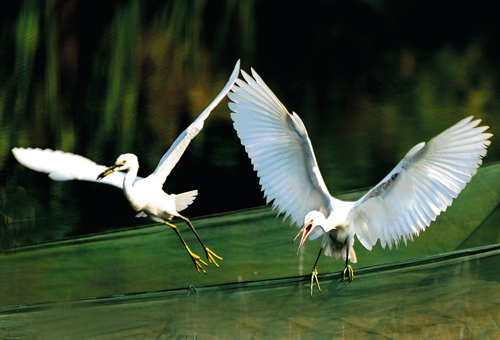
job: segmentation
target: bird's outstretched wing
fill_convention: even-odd
[[[238,76],[240,67],[240,60],[238,60],[229,80],[224,88],[208,107],[202,112],[196,120],[181,133],[161,159],[156,169],[147,179],[157,180],[162,185],[183,154],[190,142],[202,129],[205,121],[211,112],[226,95],[232,87]]]
[[[353,225],[356,234],[363,246],[370,250],[379,238],[383,249],[387,245],[391,248],[402,240],[406,243],[408,239],[413,239],[413,235],[417,235],[434,221],[439,214],[447,209],[476,172],[486,154],[486,148],[490,143],[489,138],[493,135],[488,133],[482,133],[489,128],[485,126],[478,127],[480,120],[472,121],[472,116],[459,122],[432,139],[427,143],[421,143],[412,148],[405,156],[403,160],[376,186],[356,202],[350,214],[350,220]]]
[[[105,166],[99,165],[92,161],[82,156],[57,150],[46,149],[18,148],[14,148],[12,151],[17,161],[26,167],[39,172],[47,173],[51,179],[58,181],[77,180],[103,183],[115,186],[121,189],[123,187],[124,173],[120,172],[115,172],[100,180],[96,180],[99,174],[107,169]],[[136,181],[141,179],[139,176]]]
[[[330,197],[319,170],[307,132],[303,123],[296,113],[290,114],[284,106],[252,68],[252,74],[255,80],[242,70],[242,74],[246,82],[238,79],[228,96],[234,103],[230,103],[229,107],[233,112],[231,116],[234,122],[234,126],[241,141],[244,146],[259,177],[261,185],[268,203],[274,199],[273,206],[288,216],[299,226],[303,225],[305,216],[311,210],[321,211],[326,215],[329,207]]]

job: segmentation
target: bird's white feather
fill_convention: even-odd
[[[242,70],[244,80],[238,79],[228,96],[233,102],[228,105],[233,112],[231,116],[234,122],[234,126],[241,141],[245,148],[260,179],[260,184],[265,194],[268,203],[274,200],[273,205],[279,212],[291,217],[292,221],[301,226],[307,213],[312,210],[327,212],[330,201],[330,196],[319,171],[312,147],[305,128],[300,118],[296,113],[290,114],[287,110],[252,68],[254,79]]]
[[[181,157],[192,139],[202,130],[205,120],[207,119],[211,112],[227,94],[236,81],[240,68],[240,60],[238,60],[228,82],[219,94],[205,110],[200,114],[196,120],[181,133],[161,159],[156,169],[148,178],[158,181],[162,185],[166,180],[166,179]]]
[[[349,216],[350,220],[361,243],[370,250],[380,238],[381,247],[397,245],[402,240],[406,243],[408,239],[412,240],[414,235],[418,236],[439,214],[447,209],[476,172],[486,154],[486,148],[490,143],[489,139],[492,135],[484,132],[488,127],[477,127],[481,120],[472,121],[472,116],[459,122],[432,139],[427,144],[421,143],[412,148],[398,165],[376,186],[356,202]]]
[[[176,211],[179,212],[187,208],[195,199],[199,191],[195,190],[191,190],[193,191],[186,192],[179,194],[173,195],[175,201]]]
[[[49,174],[50,178],[57,181],[77,180],[103,183],[111,185],[121,189],[123,188],[123,182],[125,174],[121,172],[116,172],[109,175],[101,180],[96,180],[99,174],[107,169],[105,166],[96,164],[95,162],[82,156],[57,150],[33,148],[13,148],[12,151],[17,161],[26,167],[36,171]],[[141,179],[141,177],[137,177],[136,181]]]

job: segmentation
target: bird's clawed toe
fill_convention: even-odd
[[[223,258],[219,256],[212,251],[208,248],[205,248],[205,250],[206,256],[209,261],[209,263],[212,263],[218,267],[220,267],[213,257],[214,256],[220,260],[223,260]]]
[[[189,252],[189,254],[192,260],[195,265],[196,270],[200,273],[201,270],[204,274],[207,274],[205,270],[202,266],[201,264],[203,264],[208,267],[208,264],[201,259],[201,257],[191,252]]]
[[[346,274],[348,274],[348,277],[349,283],[352,282],[354,276],[353,274],[353,270],[351,266],[349,265],[347,265],[343,272],[343,277],[344,281],[346,278]]]
[[[318,287],[319,292],[321,292],[321,289],[319,284],[318,277],[317,278],[318,272],[316,266],[314,266],[311,272],[311,297],[312,299],[314,283],[315,281]]]

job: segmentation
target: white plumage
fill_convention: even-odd
[[[112,167],[106,167],[98,164],[82,156],[60,151],[33,149],[14,148],[12,152],[19,162],[30,169],[48,174],[51,179],[59,181],[72,180],[78,180],[105,183],[123,189],[125,196],[135,211],[139,211],[137,217],[148,217],[157,222],[169,225],[177,234],[196,267],[197,271],[207,273],[200,263],[207,265],[200,257],[191,251],[181,236],[176,226],[164,220],[178,217],[184,220],[192,230],[203,247],[208,261],[219,267],[213,257],[222,259],[205,246],[190,221],[179,213],[193,202],[198,192],[195,190],[179,194],[167,194],[163,191],[162,187],[167,177],[175,166],[191,141],[202,129],[205,121],[212,111],[230,90],[238,76],[240,61],[238,61],[227,84],[214,100],[189,127],[184,130],[161,159],[155,171],[146,178],[136,177],[139,166],[137,156],[130,154],[124,154],[120,156]]]
[[[238,79],[228,96],[234,102],[229,104],[237,133],[249,156],[259,178],[266,199],[301,228],[296,238],[302,233],[299,249],[309,235],[311,240],[324,235],[318,259],[323,249],[327,256],[343,257],[346,261],[344,273],[349,275],[349,282],[354,275],[348,261],[357,262],[353,247],[355,234],[365,248],[371,250],[379,239],[382,247],[396,245],[402,240],[406,242],[428,226],[443,211],[450,205],[476,172],[484,157],[492,135],[484,132],[489,127],[479,126],[480,120],[473,121],[471,116],[464,119],[426,143],[421,143],[412,148],[403,159],[382,181],[356,202],[343,202],[331,196],[321,176],[305,126],[295,111],[291,115],[256,72],[252,69],[253,78],[242,70],[243,80]],[[311,285],[312,295],[313,279],[317,279],[316,261],[312,270]]]

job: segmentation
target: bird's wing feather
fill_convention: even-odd
[[[96,180],[99,174],[107,169],[105,166],[99,165],[89,159],[82,156],[57,150],[46,149],[18,148],[14,148],[12,151],[17,161],[26,167],[36,171],[49,174],[50,178],[56,181],[77,180],[103,183],[115,186],[121,189],[123,186],[124,173],[120,172],[115,172],[107,176],[101,180]],[[136,180],[142,179],[139,176]]]
[[[179,160],[185,151],[190,142],[202,129],[205,121],[212,111],[230,90],[238,76],[240,65],[240,60],[238,60],[229,80],[223,89],[213,101],[199,116],[196,120],[181,133],[161,159],[156,169],[148,178],[158,181],[162,185]]]
[[[228,96],[233,102],[228,105],[233,112],[231,116],[234,122],[234,126],[241,141],[244,146],[259,177],[261,185],[268,203],[274,200],[273,206],[290,217],[299,227],[303,224],[305,215],[312,210],[318,210],[326,214],[330,203],[330,196],[321,176],[307,132],[303,123],[296,113],[290,114],[284,106],[252,68],[253,80],[246,72],[241,71],[245,81],[238,79]]]
[[[361,243],[370,250],[379,238],[382,247],[396,245],[402,240],[406,242],[425,229],[443,211],[447,209],[476,172],[486,154],[486,148],[490,143],[489,139],[493,134],[483,133],[489,127],[485,126],[478,127],[480,120],[473,121],[471,116],[459,122],[432,139],[427,144],[421,143],[412,148],[398,165],[376,186],[356,202],[350,214],[350,220]]]

